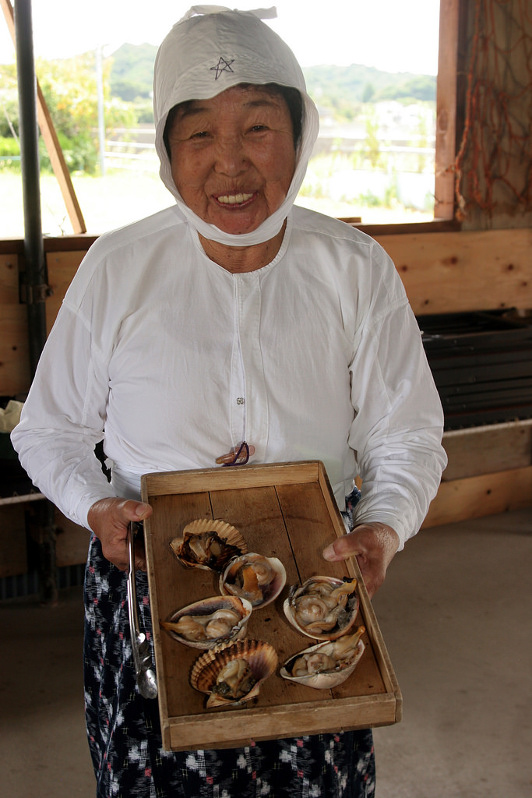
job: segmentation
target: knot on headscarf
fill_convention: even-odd
[[[179,22],[183,22],[196,15],[206,15],[227,12],[232,12],[230,8],[224,6],[212,5],[196,5],[191,7],[181,19]],[[252,15],[259,19],[272,19],[277,17],[277,11],[276,7],[271,7],[266,9],[243,10],[238,13]]]

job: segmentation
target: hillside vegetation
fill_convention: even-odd
[[[433,102],[436,96],[436,80],[434,76],[384,72],[364,65],[354,64],[349,66],[322,65],[305,68],[304,72],[309,93],[323,113],[329,113],[339,120],[349,121],[355,117],[357,105],[392,99],[406,102],[416,101]],[[125,101],[141,104],[151,98],[153,69],[157,48],[148,44],[138,45],[125,44],[113,53],[110,77],[111,94]]]

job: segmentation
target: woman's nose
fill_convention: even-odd
[[[217,142],[215,160],[215,169],[219,172],[228,175],[235,175],[240,173],[245,166],[246,158],[243,143],[240,136],[232,136],[220,137]]]

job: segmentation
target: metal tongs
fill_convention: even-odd
[[[138,530],[142,528],[142,524],[130,522],[128,529],[129,566],[127,587],[128,605],[132,650],[138,688],[141,695],[145,698],[152,699],[157,697],[157,685],[155,673],[152,662],[149,644],[145,634],[139,630],[135,576],[134,537]]]

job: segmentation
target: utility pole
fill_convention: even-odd
[[[104,105],[103,78],[102,55],[103,46],[99,45],[96,50],[96,66],[97,86],[98,108],[98,123],[99,145],[99,160],[101,177],[105,176],[106,167],[105,166],[105,128]]]

